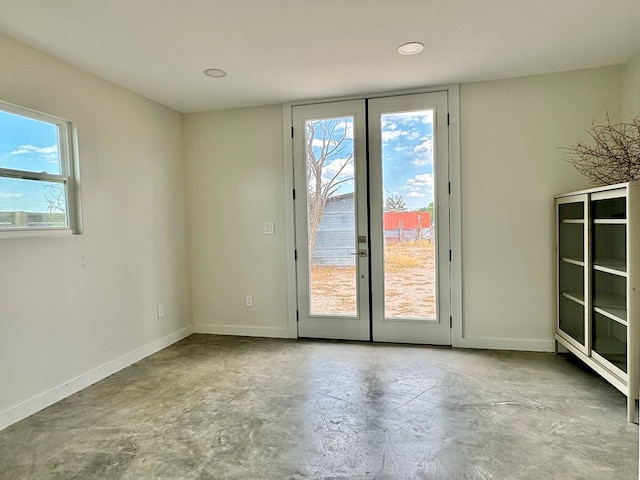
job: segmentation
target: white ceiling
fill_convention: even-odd
[[[562,71],[623,63],[640,50],[640,0],[116,0],[0,0],[0,31],[180,112],[193,112],[337,96],[350,95]],[[410,40],[425,43],[424,52],[412,57],[398,55],[397,46]],[[202,72],[210,67],[226,69],[228,76],[222,79],[207,78]]]

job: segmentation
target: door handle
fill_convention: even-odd
[[[357,252],[352,252],[351,255],[357,255],[360,257],[367,257],[367,250],[363,249],[361,249]]]

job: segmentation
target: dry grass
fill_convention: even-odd
[[[348,267],[328,266],[313,266],[311,272],[311,310],[312,315],[329,315],[356,316],[357,312],[356,307],[356,270],[355,266]]]
[[[385,259],[386,273],[402,271],[402,270],[413,267],[420,267],[421,263],[419,259],[414,256],[412,256],[402,253],[386,252]]]
[[[436,312],[435,291],[435,247],[427,242],[392,244],[385,246],[385,318],[435,318]],[[356,316],[356,289],[357,273],[355,267],[313,266],[311,273],[311,291],[313,292],[311,306],[312,315],[324,315]]]

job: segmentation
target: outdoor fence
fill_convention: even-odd
[[[66,214],[62,212],[49,213],[43,212],[26,212],[20,211],[18,212],[0,212],[0,229],[40,228],[62,228],[67,227]]]
[[[324,213],[316,237],[313,255],[313,265],[348,266],[355,265],[357,246],[355,242],[355,224],[353,196],[336,197],[326,204]],[[396,243],[415,242],[424,240],[433,243],[434,239],[434,230],[430,215],[428,211],[414,212],[400,211],[402,212],[383,212],[384,240],[386,244]]]

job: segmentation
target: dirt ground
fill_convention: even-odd
[[[435,246],[426,241],[386,245],[384,254],[385,262],[385,318],[436,318],[435,291]],[[311,273],[311,311],[313,315],[329,315],[356,316],[356,271],[355,267],[313,266]]]

